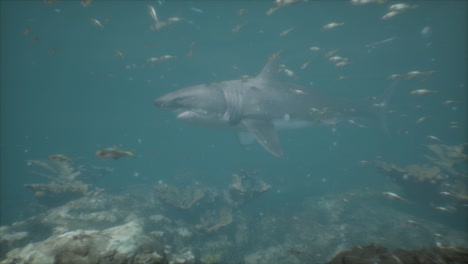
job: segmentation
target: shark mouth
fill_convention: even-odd
[[[199,109],[189,109],[191,110],[185,109],[179,109],[179,111],[177,111],[177,115],[176,118],[180,120],[187,120],[200,119],[209,118],[210,116],[207,111]]]
[[[199,117],[199,115],[194,111],[188,110],[184,110],[186,111],[179,111],[179,112],[176,117],[181,120],[190,119]]]

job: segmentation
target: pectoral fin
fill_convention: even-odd
[[[244,119],[240,122],[247,128],[247,130],[253,134],[258,142],[266,149],[271,153],[276,156],[280,158],[284,155],[283,154],[279,141],[279,139],[274,126],[272,122],[268,120]]]
[[[238,131],[237,136],[238,139],[241,144],[245,146],[245,145],[249,145],[254,143],[256,139],[254,135],[248,131]]]

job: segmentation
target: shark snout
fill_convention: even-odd
[[[157,98],[152,101],[156,104],[155,105],[159,107],[163,102],[164,101],[160,98]]]
[[[159,107],[161,109],[166,110],[170,110],[170,101],[166,100],[163,95],[163,97],[158,98],[153,101],[157,107]]]

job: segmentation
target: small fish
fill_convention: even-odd
[[[442,141],[438,138],[434,136],[430,135],[429,135],[425,137],[427,138],[427,139],[438,142],[440,142]]]
[[[148,4],[147,7],[149,13],[151,17],[156,24],[160,23],[159,22],[156,11],[154,7],[152,5]]]
[[[409,80],[416,78],[416,77],[427,76],[429,75],[429,73],[418,71],[412,71],[407,73],[405,78]]]
[[[449,197],[454,195],[449,192],[443,191],[438,193],[442,196]]]
[[[290,91],[291,93],[299,95],[306,94],[306,92],[302,90],[298,89],[291,89]]]
[[[82,1],[81,2],[81,6],[84,7],[88,7],[91,3],[93,0],[84,0]]]
[[[292,77],[294,76],[294,72],[292,70],[285,68],[282,70],[287,76]]]
[[[147,59],[148,62],[152,62],[163,61],[176,58],[176,56],[170,55],[162,55],[164,56],[156,57],[152,57]]]
[[[390,192],[382,192],[382,195],[386,197],[391,199],[400,201],[406,203],[407,203],[409,202],[405,199],[394,193]]]
[[[26,28],[22,31],[23,36],[24,35],[28,35],[32,30],[32,28],[30,27],[28,27]]]
[[[52,49],[48,51],[48,55],[50,55],[50,56],[55,54],[58,50],[59,49]]]
[[[337,63],[334,65],[337,67],[342,67],[350,64],[350,62],[346,61],[341,61]]]
[[[189,50],[186,54],[186,56],[192,56],[198,53],[196,52],[198,51],[190,50]]]
[[[240,16],[247,14],[249,11],[246,9],[240,9],[236,11],[236,14]]]
[[[204,14],[204,11],[200,9],[193,7],[190,9],[195,12],[200,14]]]
[[[61,154],[56,154],[48,156],[49,161],[50,160],[57,161],[71,161],[73,160]]]
[[[402,12],[412,8],[417,8],[417,6],[416,5],[412,6],[406,3],[397,3],[399,4],[394,4],[388,7],[388,9],[389,11]]]
[[[150,30],[155,31],[156,31],[166,26],[167,24],[168,23],[161,21],[163,22],[159,22],[154,24],[150,26]]]
[[[457,102],[452,100],[449,100],[445,101],[441,104],[446,105],[456,104]]]
[[[395,11],[391,11],[389,12],[380,18],[383,20],[387,20],[401,13],[402,12]]]
[[[133,151],[126,151],[119,149],[116,147],[109,147],[107,148],[106,148],[96,151],[95,156],[102,158],[109,158],[117,160],[118,159],[124,156],[134,156],[134,155]]]
[[[415,95],[424,95],[432,93],[440,93],[437,91],[433,90],[421,89],[417,89],[419,90],[414,90],[410,92],[410,94]]]
[[[388,78],[387,76],[387,80],[396,80],[401,78],[403,76],[400,74],[394,74],[390,75]]]
[[[275,0],[275,4],[278,6],[286,6],[294,4],[301,2],[304,2],[308,0]]]
[[[95,25],[101,28],[104,28],[100,21],[96,19],[90,19],[91,22]]]
[[[423,117],[419,118],[416,122],[416,124],[419,124],[423,122],[429,118],[427,117]]]
[[[450,212],[449,209],[445,208],[447,207],[437,206],[439,207],[435,207],[436,210],[441,212],[446,213]]]
[[[351,0],[351,4],[354,5],[367,5],[375,3],[381,4],[386,2],[388,0]]]
[[[185,20],[185,18],[181,17],[170,17],[167,19],[168,23],[172,23],[179,22]]]
[[[295,255],[302,254],[306,253],[304,252],[306,251],[291,249],[289,249],[288,252]]]
[[[40,41],[42,39],[40,37],[36,37],[31,40],[32,43],[36,43]]]
[[[302,222],[297,216],[293,216],[292,215],[291,220],[298,222]]]
[[[423,28],[420,32],[421,36],[426,39],[429,39],[432,35],[432,30],[430,26],[427,26]]]
[[[176,56],[170,55],[162,55],[164,56],[160,56],[158,59],[161,61],[172,59],[176,58]]]
[[[239,24],[235,26],[232,30],[232,33],[236,33],[237,32],[247,24],[246,22]]]
[[[309,50],[312,51],[317,52],[315,51],[320,51],[321,49],[321,48],[316,46],[313,46],[309,47]]]
[[[280,6],[277,6],[273,7],[269,9],[266,11],[266,15],[270,15],[275,12],[275,11],[279,9]]]
[[[324,57],[329,57],[333,55],[341,49],[336,49],[331,51],[330,51],[325,54]]]
[[[121,58],[122,59],[124,59],[124,57],[120,50],[116,49],[114,51],[115,55]]]
[[[411,225],[415,226],[413,225],[417,225],[420,224],[413,220],[407,220],[403,223]]]
[[[341,26],[345,25],[344,24],[343,22],[337,23],[339,22],[334,22],[327,24],[322,27],[322,29],[327,30],[328,30]]]
[[[282,37],[286,35],[291,32],[291,31],[295,29],[296,28],[292,27],[290,28],[289,28],[283,31],[278,35],[281,37]]]
[[[333,56],[334,57],[330,57],[328,60],[332,62],[347,61],[348,59],[349,58],[345,58],[340,56]]]
[[[303,70],[311,63],[313,59],[310,59],[310,60],[301,65],[300,69]]]

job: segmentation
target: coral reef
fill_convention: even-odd
[[[180,252],[173,252],[170,256],[168,264],[194,264],[196,260],[195,256],[192,250],[191,249],[187,249],[183,248],[185,249],[180,250]]]
[[[220,263],[221,259],[221,255],[216,253],[210,252],[208,253],[204,253],[206,254],[202,256],[200,260],[203,264],[213,264]]]
[[[86,184],[76,179],[81,175],[81,171],[74,169],[71,165],[71,160],[51,159],[48,161],[32,160],[28,163],[40,168],[44,171],[42,172],[33,171],[33,173],[52,181],[46,184],[25,184],[24,186],[34,191],[35,196],[39,203],[49,206],[54,206],[65,203],[71,200],[90,194],[92,190],[92,186],[90,184]]]
[[[289,254],[285,247],[279,246],[273,246],[275,247],[270,247],[264,250],[258,251],[254,253],[247,255],[244,259],[244,264],[262,264],[279,263],[298,264],[302,263],[295,255]]]
[[[173,206],[173,207],[186,210],[191,208],[195,204],[207,195],[209,191],[208,188],[198,185],[192,185],[188,186],[183,190],[173,186],[169,186],[165,184],[157,184],[154,188],[156,192],[156,196],[163,201],[168,204]]]
[[[377,245],[372,244],[364,247],[355,247],[349,250],[342,252],[333,258],[328,264],[356,264],[369,263],[392,264],[400,263],[411,264],[418,264],[423,263],[428,264],[451,263],[468,263],[468,248],[457,247],[443,248],[438,247],[434,248],[429,248],[421,250],[410,250],[398,249],[393,251]]]
[[[200,217],[200,223],[195,226],[197,230],[200,230],[209,233],[215,232],[219,230],[219,229],[228,225],[232,223],[233,219],[232,212],[232,210],[228,208],[223,208],[219,210],[211,210],[207,211],[204,215]]]
[[[109,260],[130,260],[134,263],[161,263],[159,258],[163,257],[167,263],[181,264],[200,263],[323,263],[345,249],[374,242],[390,248],[400,247],[413,248],[429,247],[435,244],[447,246],[467,246],[466,233],[387,207],[375,202],[375,196],[358,195],[349,203],[343,203],[338,196],[328,195],[320,199],[314,197],[304,200],[302,210],[295,215],[285,214],[281,212],[265,212],[265,215],[253,215],[247,210],[224,207],[207,211],[200,218],[200,223],[194,228],[191,220],[198,214],[182,210],[183,213],[170,215],[165,205],[157,200],[153,200],[154,189],[139,187],[141,196],[101,194],[97,196],[86,196],[22,222],[0,228],[0,243],[2,264],[17,263],[26,263],[25,258],[29,256],[28,263],[47,263],[52,257],[65,263],[98,263],[91,260],[98,258],[103,263],[116,263]],[[408,225],[408,218],[417,224]],[[232,210],[236,210],[235,219]]]
[[[409,165],[404,168],[399,168],[398,166],[391,164],[377,161],[375,164],[378,169],[382,172],[387,175],[391,178],[396,181],[408,181],[417,183],[440,184],[444,178],[441,173],[441,170],[437,167],[431,167],[427,165],[423,165],[413,164]]]
[[[224,192],[225,199],[231,206],[236,207],[240,206],[246,202],[255,198],[262,193],[265,192],[271,188],[271,186],[259,178],[256,171],[241,170],[239,174],[233,173],[231,183],[229,186],[228,190]]]
[[[424,164],[410,164],[403,168],[387,163],[378,161],[374,163],[378,170],[385,175],[389,177],[402,188],[410,199],[425,202],[445,202],[443,196],[450,197],[462,202],[468,201],[468,192],[467,187],[468,173],[468,169],[467,165],[468,161],[468,144],[453,146],[439,144],[427,145],[431,151],[437,155],[437,158],[427,155],[424,156],[434,165]]]
[[[35,196],[40,203],[51,206],[68,201],[87,195],[89,185],[88,185],[78,181],[68,184],[62,184],[54,182],[47,184],[25,184],[24,186],[34,191]]]
[[[223,189],[196,184],[186,187],[169,187],[163,184],[156,186],[142,185],[127,186],[120,194],[99,193],[95,195],[87,195],[10,226],[0,227],[0,264],[21,263],[82,263],[162,263],[168,264],[265,263],[324,263],[343,251],[355,246],[375,243],[388,248],[423,248],[428,247],[451,248],[468,246],[467,235],[465,229],[415,215],[412,210],[404,212],[397,207],[411,209],[416,206],[411,200],[409,204],[382,203],[380,193],[372,190],[354,191],[352,195],[345,193],[320,196],[312,195],[293,207],[289,201],[283,201],[278,193],[277,200],[268,200],[268,206],[261,207],[256,204],[245,204],[255,198],[265,198],[260,195],[271,187],[259,179],[257,173],[242,171],[232,175],[232,182]],[[429,177],[418,175],[421,171],[432,174],[432,166],[409,166],[403,169],[381,162],[381,167],[401,178],[406,174],[417,175],[410,180],[416,185],[423,183],[439,186],[449,180],[444,177],[441,184],[432,184]],[[215,194],[223,192],[234,198],[227,200]],[[233,200],[238,197],[247,199]]]
[[[450,177],[450,183],[445,184],[446,189],[450,194],[450,196],[463,202],[468,202],[468,144],[452,146],[440,144],[428,145],[428,148],[437,155],[437,159],[425,154],[425,156],[429,161],[438,166]]]
[[[206,241],[201,245],[200,254],[200,260],[202,264],[209,264],[226,263],[230,258],[229,254],[236,254],[232,250],[233,246],[230,237],[224,234],[218,233],[215,238],[213,234],[209,234],[210,239]]]
[[[141,247],[149,247],[149,239],[144,235],[141,223],[137,221],[133,221],[123,225],[110,228],[102,231],[90,230],[77,230],[53,236],[41,242],[30,243],[23,248],[10,251],[7,255],[7,259],[1,262],[2,264],[19,263],[40,264],[73,263],[77,264],[102,263],[165,263],[165,257],[163,253],[159,253],[155,250],[142,254],[139,252]]]
[[[468,157],[468,144],[465,144],[453,146],[441,144],[435,144],[426,146],[437,155],[437,159],[428,155],[424,155],[428,160],[446,172],[450,174],[458,177],[467,178],[468,168],[467,169]]]
[[[381,173],[389,177],[392,181],[401,186],[407,197],[412,200],[421,201],[426,201],[439,200],[440,196],[436,194],[440,191],[440,185],[444,179],[439,168],[437,167],[431,167],[427,165],[421,165],[415,164],[409,165],[405,168],[401,168],[395,165],[384,162],[377,161],[374,164]]]

